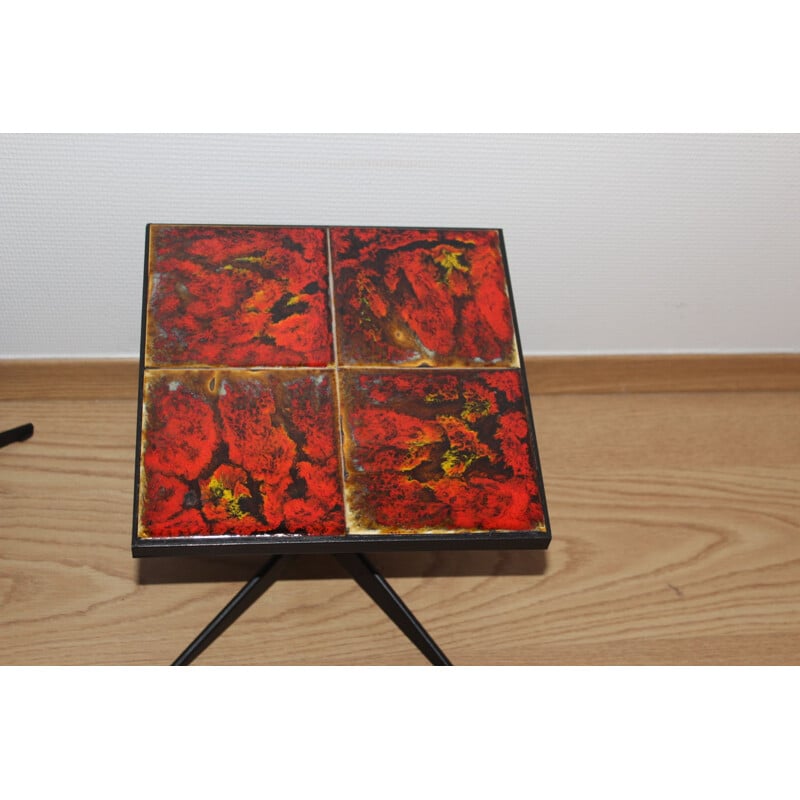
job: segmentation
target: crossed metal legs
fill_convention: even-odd
[[[404,603],[370,561],[362,554],[336,554],[335,558],[359,585],[398,627],[434,665],[452,665],[446,656]],[[204,629],[174,662],[174,666],[188,665],[202,652],[272,585],[279,577],[290,557],[278,555],[271,558],[261,568]]]

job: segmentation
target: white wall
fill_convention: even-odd
[[[145,223],[351,224],[503,227],[525,353],[800,352],[800,135],[340,135],[252,136],[212,135],[2,135],[0,147],[0,358],[31,357],[137,356],[139,344],[141,283]]]

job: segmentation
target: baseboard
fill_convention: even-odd
[[[531,394],[625,393],[732,391],[800,391],[800,353],[794,354],[731,354],[576,356],[525,356],[525,363]]]
[[[525,365],[532,394],[633,393],[727,391],[800,391],[800,354],[700,355],[525,356]],[[99,360],[0,360],[0,400],[67,399],[132,399],[136,397],[138,382],[138,361],[134,359]]]
[[[138,371],[139,363],[137,359],[33,359],[0,361],[0,400],[71,399],[123,399],[136,398],[138,391]]]

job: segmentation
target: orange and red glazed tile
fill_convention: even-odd
[[[544,522],[530,446],[530,437],[519,372],[510,370],[481,371],[410,370],[389,372],[347,372],[342,381],[348,524],[350,533],[390,532],[394,533],[543,530]]]
[[[344,522],[333,372],[320,370],[150,370],[145,373],[140,489],[141,505],[139,536],[150,537],[236,535],[303,532],[311,536],[341,534]]]
[[[275,537],[545,531],[545,515],[499,232],[486,231],[355,228],[150,225],[144,345],[137,538],[248,536]]]
[[[326,231],[319,228],[224,227],[203,226],[152,226],[150,238],[150,277],[145,362],[147,367],[192,366],[262,367],[271,366],[328,366],[333,360]]]
[[[335,305],[340,363],[348,365],[417,366],[518,366],[518,359],[504,264],[497,231],[414,230],[383,228],[332,228],[331,233]]]

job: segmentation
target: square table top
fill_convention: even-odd
[[[501,231],[485,229],[421,229],[364,227],[149,225],[146,245],[133,544],[134,556],[194,551],[354,552],[381,549],[547,547],[550,532],[528,393]]]

